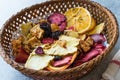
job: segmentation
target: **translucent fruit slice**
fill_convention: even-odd
[[[104,27],[104,23],[101,23],[94,28],[94,29],[87,33],[90,35],[95,34],[99,34],[103,31]]]

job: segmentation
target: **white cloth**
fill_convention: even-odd
[[[104,73],[103,72],[102,78],[105,80],[116,80],[115,77],[118,73],[120,68],[120,49],[115,55],[112,60],[110,64],[109,63],[108,67]]]

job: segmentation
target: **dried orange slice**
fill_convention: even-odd
[[[76,16],[80,9],[81,8],[76,7],[78,8],[72,8],[67,11],[66,11],[64,15],[67,17],[67,21],[69,21],[72,17]]]
[[[95,28],[96,24],[96,20],[92,17],[91,22],[91,26],[89,27],[89,31]]]
[[[91,24],[91,16],[88,10],[82,7],[78,7],[73,9],[76,10],[76,14],[75,12],[72,12],[68,15],[64,15],[67,17],[68,21],[67,25],[68,27],[73,26],[74,26],[76,31],[78,31],[78,33],[86,33],[84,32],[89,31]],[[69,13],[70,11],[69,10],[65,13]],[[74,13],[74,17],[73,15]],[[71,10],[71,9],[70,8],[70,10]]]

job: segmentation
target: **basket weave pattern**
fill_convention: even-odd
[[[35,79],[42,80],[75,80],[79,77],[84,75],[85,74],[89,71],[103,59],[110,51],[114,46],[117,40],[118,36],[118,26],[115,18],[109,10],[108,12],[108,10],[97,3],[91,1],[85,0],[73,0],[75,1],[69,0],[59,0],[55,1],[49,1],[41,4],[37,4],[32,6],[28,8],[23,9],[23,10],[15,15],[12,16],[3,26],[3,28],[1,36],[1,46],[2,52],[0,52],[2,57],[3,57],[5,61],[16,69],[23,73],[24,74],[31,77]],[[29,69],[26,69],[24,66],[20,64],[15,62],[12,58],[11,46],[12,34],[14,31],[15,33],[17,29],[20,29],[20,24],[25,23],[31,20],[32,19],[36,18],[41,19],[45,18],[51,14],[51,13],[58,12],[64,13],[67,10],[74,7],[83,7],[89,10],[93,18],[94,17],[96,21],[97,19],[97,23],[105,22],[105,28],[103,33],[106,35],[107,39],[107,40],[110,45],[102,54],[91,60],[90,61],[83,64],[77,67],[76,67],[59,72],[51,72],[42,70],[38,71],[33,70]],[[16,33],[16,35],[18,34],[20,33]]]

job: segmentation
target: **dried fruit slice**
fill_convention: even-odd
[[[102,43],[106,41],[104,40],[106,40],[104,36],[99,34],[94,34],[90,37],[94,40],[94,42],[98,43]]]
[[[65,65],[69,63],[72,58],[72,56],[68,56],[60,60],[56,61],[54,61],[53,66],[57,67]]]
[[[22,24],[21,26],[22,34],[25,36],[27,36],[30,31],[31,27],[32,29],[32,24],[33,23],[29,22],[25,24]]]
[[[59,25],[60,31],[64,31],[66,27],[67,23],[68,22],[63,22]]]
[[[79,36],[79,35],[76,31],[70,30],[65,30],[64,33],[66,35],[72,37],[78,38]]]
[[[67,25],[68,27],[73,26],[74,26],[76,31],[78,31],[78,33],[84,33],[89,30],[89,29],[91,25],[91,16],[88,10],[82,7],[77,8],[79,7],[73,9],[77,9],[76,12],[75,14],[75,12],[71,12],[71,15],[66,15],[67,19],[70,19],[68,17],[72,16],[74,14],[76,15],[74,16],[69,20]],[[65,12],[68,13],[70,12]],[[71,10],[71,9],[70,8],[70,10]],[[68,9],[68,11],[69,11],[69,10]],[[77,10],[78,10],[78,11],[77,12]]]
[[[76,20],[75,27],[76,31],[78,31],[80,33],[85,33],[87,30],[88,32],[91,25],[91,16],[88,10],[84,8],[81,8],[80,12],[79,13],[77,18],[76,16]]]
[[[103,31],[104,27],[104,23],[101,23],[94,28],[94,29],[87,33],[90,35],[95,34],[99,34]]]
[[[96,25],[96,22],[94,18],[92,16],[91,22],[91,26],[89,27],[89,31],[93,29]]]
[[[33,51],[30,55],[26,63],[25,62],[25,67],[30,69],[39,70],[43,69],[48,66],[50,61],[54,59],[54,57],[53,56],[45,55],[41,55],[43,56],[38,55]]]
[[[86,62],[90,60],[100,54],[100,52],[96,49],[92,49],[91,51],[86,54],[84,58],[81,59],[81,62]]]
[[[79,7],[75,7],[77,8],[72,8],[67,11],[66,11],[64,15],[66,16],[67,20],[67,21],[72,20],[70,19],[77,15],[80,9]]]
[[[16,57],[15,56],[15,61],[21,63],[25,63],[29,56],[27,52],[21,47],[19,50],[19,51]]]
[[[74,61],[76,58],[78,54],[78,52],[75,52],[72,57],[72,58],[69,63],[64,65],[60,67],[56,67],[51,65],[50,63],[47,68],[47,69],[51,71],[62,71],[69,67]]]
[[[62,23],[60,22],[64,22],[66,19],[66,18],[63,14],[59,13],[55,13],[51,15],[48,17],[48,20],[50,23],[60,25]]]
[[[43,38],[42,43],[45,44],[49,44],[47,43],[51,44],[55,41],[54,40],[53,38]]]

